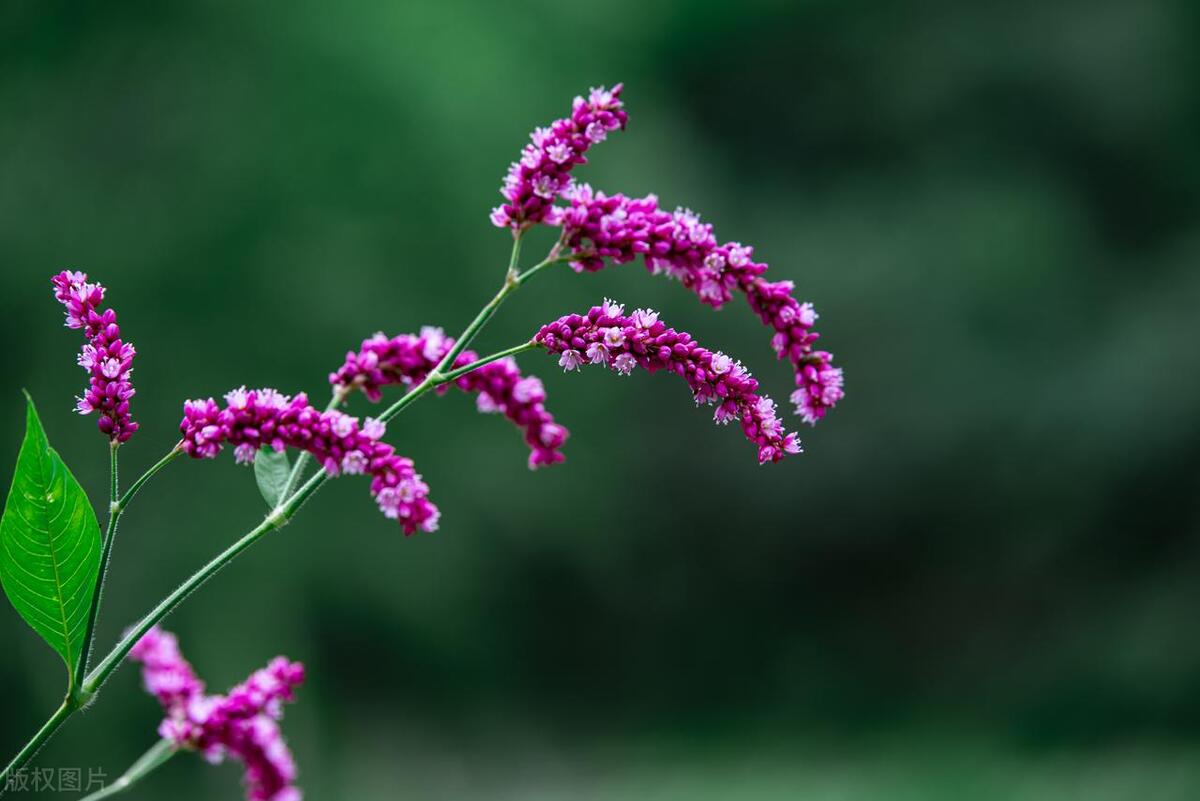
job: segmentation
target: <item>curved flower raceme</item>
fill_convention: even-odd
[[[199,752],[212,763],[221,762],[227,755],[244,763],[247,801],[300,801],[301,793],[295,786],[296,766],[279,728],[283,703],[294,700],[294,691],[304,680],[304,666],[279,656],[224,695],[205,695],[203,683],[180,652],[176,636],[155,626],[143,636],[130,652],[129,658],[141,663],[145,689],[159,700],[166,714],[157,732],[177,747]]]
[[[361,425],[358,419],[334,410],[321,412],[310,405],[304,392],[290,398],[272,389],[248,390],[244,386],[225,394],[226,407],[220,407],[212,398],[185,402],[183,419],[180,425],[183,449],[194,458],[214,458],[225,442],[234,445],[237,462],[251,464],[260,447],[268,446],[279,452],[290,446],[311,453],[329,474],[368,474],[372,477],[371,493],[385,516],[399,521],[406,534],[436,530],[440,512],[428,499],[428,487],[414,469],[413,461],[397,454],[392,446],[380,441],[386,428],[382,422],[368,418]]]
[[[130,417],[129,400],[136,393],[129,379],[136,350],[131,343],[123,342],[115,313],[111,308],[100,311],[99,307],[104,298],[105,288],[97,283],[89,283],[84,272],[64,271],[51,278],[56,299],[66,307],[66,327],[83,330],[87,340],[76,362],[90,374],[90,384],[83,396],[77,399],[76,411],[85,415],[95,411],[100,412],[97,427],[112,440],[119,443],[127,442],[139,426]]]
[[[497,226],[519,230],[541,221],[546,217],[555,198],[572,184],[569,173],[575,165],[586,163],[585,153],[591,146],[604,140],[610,132],[625,127],[628,118],[620,98],[622,85],[618,84],[610,90],[593,88],[587,98],[575,97],[570,117],[557,120],[547,128],[538,128],[531,135],[531,143],[523,149],[520,159],[511,165],[500,192],[506,201],[492,211],[491,220]]]
[[[773,401],[756,393],[758,385],[742,365],[725,354],[706,350],[687,334],[667,327],[653,311],[640,309],[626,316],[621,305],[606,300],[603,305],[591,308],[586,315],[570,314],[542,327],[533,339],[536,344],[559,356],[559,365],[568,371],[585,364],[602,364],[621,374],[629,374],[637,365],[652,373],[661,370],[673,372],[686,380],[697,403],[716,404],[715,421],[722,424],[738,419],[747,438],[757,446],[760,463],[779,461],[785,455],[802,451],[796,434],[785,432]]]
[[[545,222],[562,227],[563,244],[576,258],[570,263],[578,271],[598,271],[606,265],[605,258],[622,265],[642,255],[649,270],[679,280],[706,304],[718,308],[731,299],[734,289],[742,292],[762,321],[776,331],[771,342],[779,358],[787,358],[794,367],[796,388],[791,397],[798,415],[813,425],[844,396],[842,370],[833,366],[831,353],[813,348],[820,335],[812,330],[817,315],[811,304],[798,302],[792,295],[792,281],[769,282],[763,277],[768,265],[753,261],[753,249],[736,243],[718,244],[711,227],[689,210],[664,211],[654,195],[633,199],[620,194],[610,196],[581,184],[565,191],[568,207],[556,207]]]
[[[533,376],[523,376],[512,357],[485,364],[452,382],[463,391],[476,394],[478,409],[482,412],[499,412],[523,430],[524,438],[530,449],[528,464],[531,469],[560,462],[565,458],[559,449],[569,435],[567,429],[557,423],[544,406],[546,395],[541,381]],[[369,399],[377,402],[382,396],[382,387],[394,384],[412,386],[422,381],[438,365],[453,346],[455,340],[445,336],[441,328],[423,327],[418,335],[403,334],[390,338],[380,333],[363,341],[360,350],[348,352],[344,364],[328,378],[342,393],[359,387]],[[462,351],[451,367],[461,367],[477,360],[478,355],[471,351]],[[445,384],[436,392],[445,393]]]

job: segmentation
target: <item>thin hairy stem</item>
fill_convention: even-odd
[[[264,534],[278,527],[282,522],[273,514],[251,530],[197,571],[152,609],[146,616],[127,632],[110,653],[102,659],[84,680],[83,687],[86,692],[95,693],[118,667],[133,647],[147,631],[173,611],[181,602]],[[320,474],[313,479],[321,479]]]
[[[80,801],[97,801],[124,792],[143,778],[165,763],[179,751],[170,740],[162,739],[140,757],[115,781],[94,793],[88,795]]]
[[[536,348],[535,342],[526,342],[491,354],[475,361],[450,371],[442,374],[438,384],[450,382],[489,363]]]
[[[118,451],[119,443],[115,440],[110,440],[110,506],[116,504],[119,499],[118,455]]]
[[[75,683],[85,673],[96,626],[108,566],[117,529],[117,522],[120,515],[118,465],[118,456],[119,442],[114,438],[110,443],[110,487],[108,517],[104,538],[102,542],[98,576],[94,588],[82,644],[73,675]]]
[[[145,633],[167,616],[188,596],[205,583],[230,562],[268,532],[286,525],[299,509],[330,477],[324,470],[312,476],[294,495],[273,511],[260,523],[207,563],[161,601],[141,620],[130,629],[109,654],[105,656],[87,676],[82,686],[84,692],[92,694],[98,691]]]
[[[514,243],[511,251],[507,274],[510,277],[515,278],[518,273],[522,239],[524,233],[523,229],[513,232]]]
[[[146,482],[174,460],[184,453],[181,442],[170,451],[131,484],[119,501],[117,510],[118,514],[123,513],[133,498],[140,490]]]
[[[486,304],[457,339],[454,344],[434,370],[423,383],[437,382],[441,377],[442,372],[454,364],[455,360],[477,335],[492,317],[507,297],[520,288],[518,265],[523,231],[516,231],[514,235],[514,241],[509,264],[504,283],[493,299]]]
[[[120,517],[124,510],[143,485],[160,470],[183,452],[178,444],[161,459],[134,481],[124,495],[119,494],[118,463],[118,444],[114,439],[110,447],[110,499],[108,519],[101,554],[99,572],[94,589],[78,663],[75,671],[76,683],[85,674],[90,659],[108,571]]]
[[[22,768],[45,744],[57,731],[67,719],[77,708],[69,695],[57,710],[5,768],[0,775],[0,796],[10,785],[8,778]]]
[[[514,280],[519,285],[523,285],[535,275],[544,269],[552,265],[563,262],[569,261],[584,254],[559,255],[557,245],[548,257],[542,261],[526,270],[516,275]]]

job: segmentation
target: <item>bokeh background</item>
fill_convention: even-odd
[[[572,429],[568,464],[531,474],[517,433],[458,394],[417,404],[392,426],[389,438],[417,461],[445,514],[441,532],[405,539],[377,513],[361,480],[334,481],[286,531],[269,537],[203,589],[168,621],[211,686],[222,689],[280,651],[308,663],[311,678],[284,722],[310,799],[855,799],[1192,799],[1200,796],[1200,313],[1200,10],[1188,1],[534,3],[438,2],[95,3],[5,0],[0,22],[0,452],[15,454],[22,431],[21,386],[37,399],[51,439],[102,507],[107,470],[103,438],[69,410],[83,380],[47,278],[71,266],[105,282],[128,337],[138,345],[136,415],[144,428],[121,454],[129,478],[173,445],[182,400],[248,383],[325,396],[325,376],[363,336],[435,324],[458,330],[500,282],[509,244],[486,220],[502,175],[532,127],[560,116],[587,86],[625,80],[630,128],[597,148],[578,178],[700,210],[723,238],[747,242],[822,313],[819,329],[847,372],[847,400],[817,429],[804,431],[806,455],[762,469],[736,430],[715,429],[676,381],[561,371],[536,353],[522,363],[546,379],[553,412]],[[100,633],[101,646],[264,512],[251,476],[226,454],[216,462],[172,464],[124,518]],[[790,388],[758,322],[739,301],[714,315],[681,288],[631,265],[583,277],[558,268],[512,299],[479,343],[484,351],[522,340],[542,322],[609,297],[662,310],[668,320],[744,360],[778,398]],[[158,708],[128,668],[40,755],[38,764],[120,772],[153,741]],[[12,754],[60,698],[58,660],[6,606],[0,618],[0,752]],[[128,796],[184,800],[238,798],[238,769],[178,758]]]

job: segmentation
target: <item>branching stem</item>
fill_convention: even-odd
[[[63,704],[0,774],[0,796],[4,791],[7,777],[24,766],[69,717],[95,694],[122,663],[136,643],[155,625],[165,618],[187,597],[267,533],[286,525],[303,504],[328,480],[329,475],[322,469],[292,492],[284,491],[284,501],[261,522],[208,562],[161,601],[125,634],[112,650],[74,687]],[[489,321],[503,302],[535,274],[550,265],[567,259],[559,255],[557,244],[546,259],[524,272],[518,270],[521,236],[519,231],[514,237],[513,249],[503,286],[481,310],[457,339],[454,345],[433,371],[379,416],[385,422],[393,418],[427,392],[493,361],[531,349],[535,345],[527,342],[497,352],[455,369],[447,370]],[[108,531],[103,545],[102,565],[106,567],[120,514],[147,480],[182,453],[182,446],[178,445],[134,482],[124,496],[118,496],[115,445],[112,452],[111,504]],[[86,654],[90,649],[103,581],[103,569],[98,582],[89,624]],[[308,455],[302,452],[289,476],[288,489],[299,482]],[[344,399],[344,394],[337,389],[327,409],[336,408]],[[83,660],[76,677],[84,672]],[[143,759],[155,753],[154,748]]]
[[[123,792],[166,762],[179,751],[170,740],[162,739],[135,761],[125,773],[115,781],[99,790],[85,797],[80,801],[97,801]]]

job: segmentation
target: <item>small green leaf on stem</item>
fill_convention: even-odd
[[[284,498],[284,493],[288,483],[291,469],[286,451],[278,452],[269,447],[262,447],[256,455],[254,462],[254,474],[259,489],[269,508],[276,508]]]

